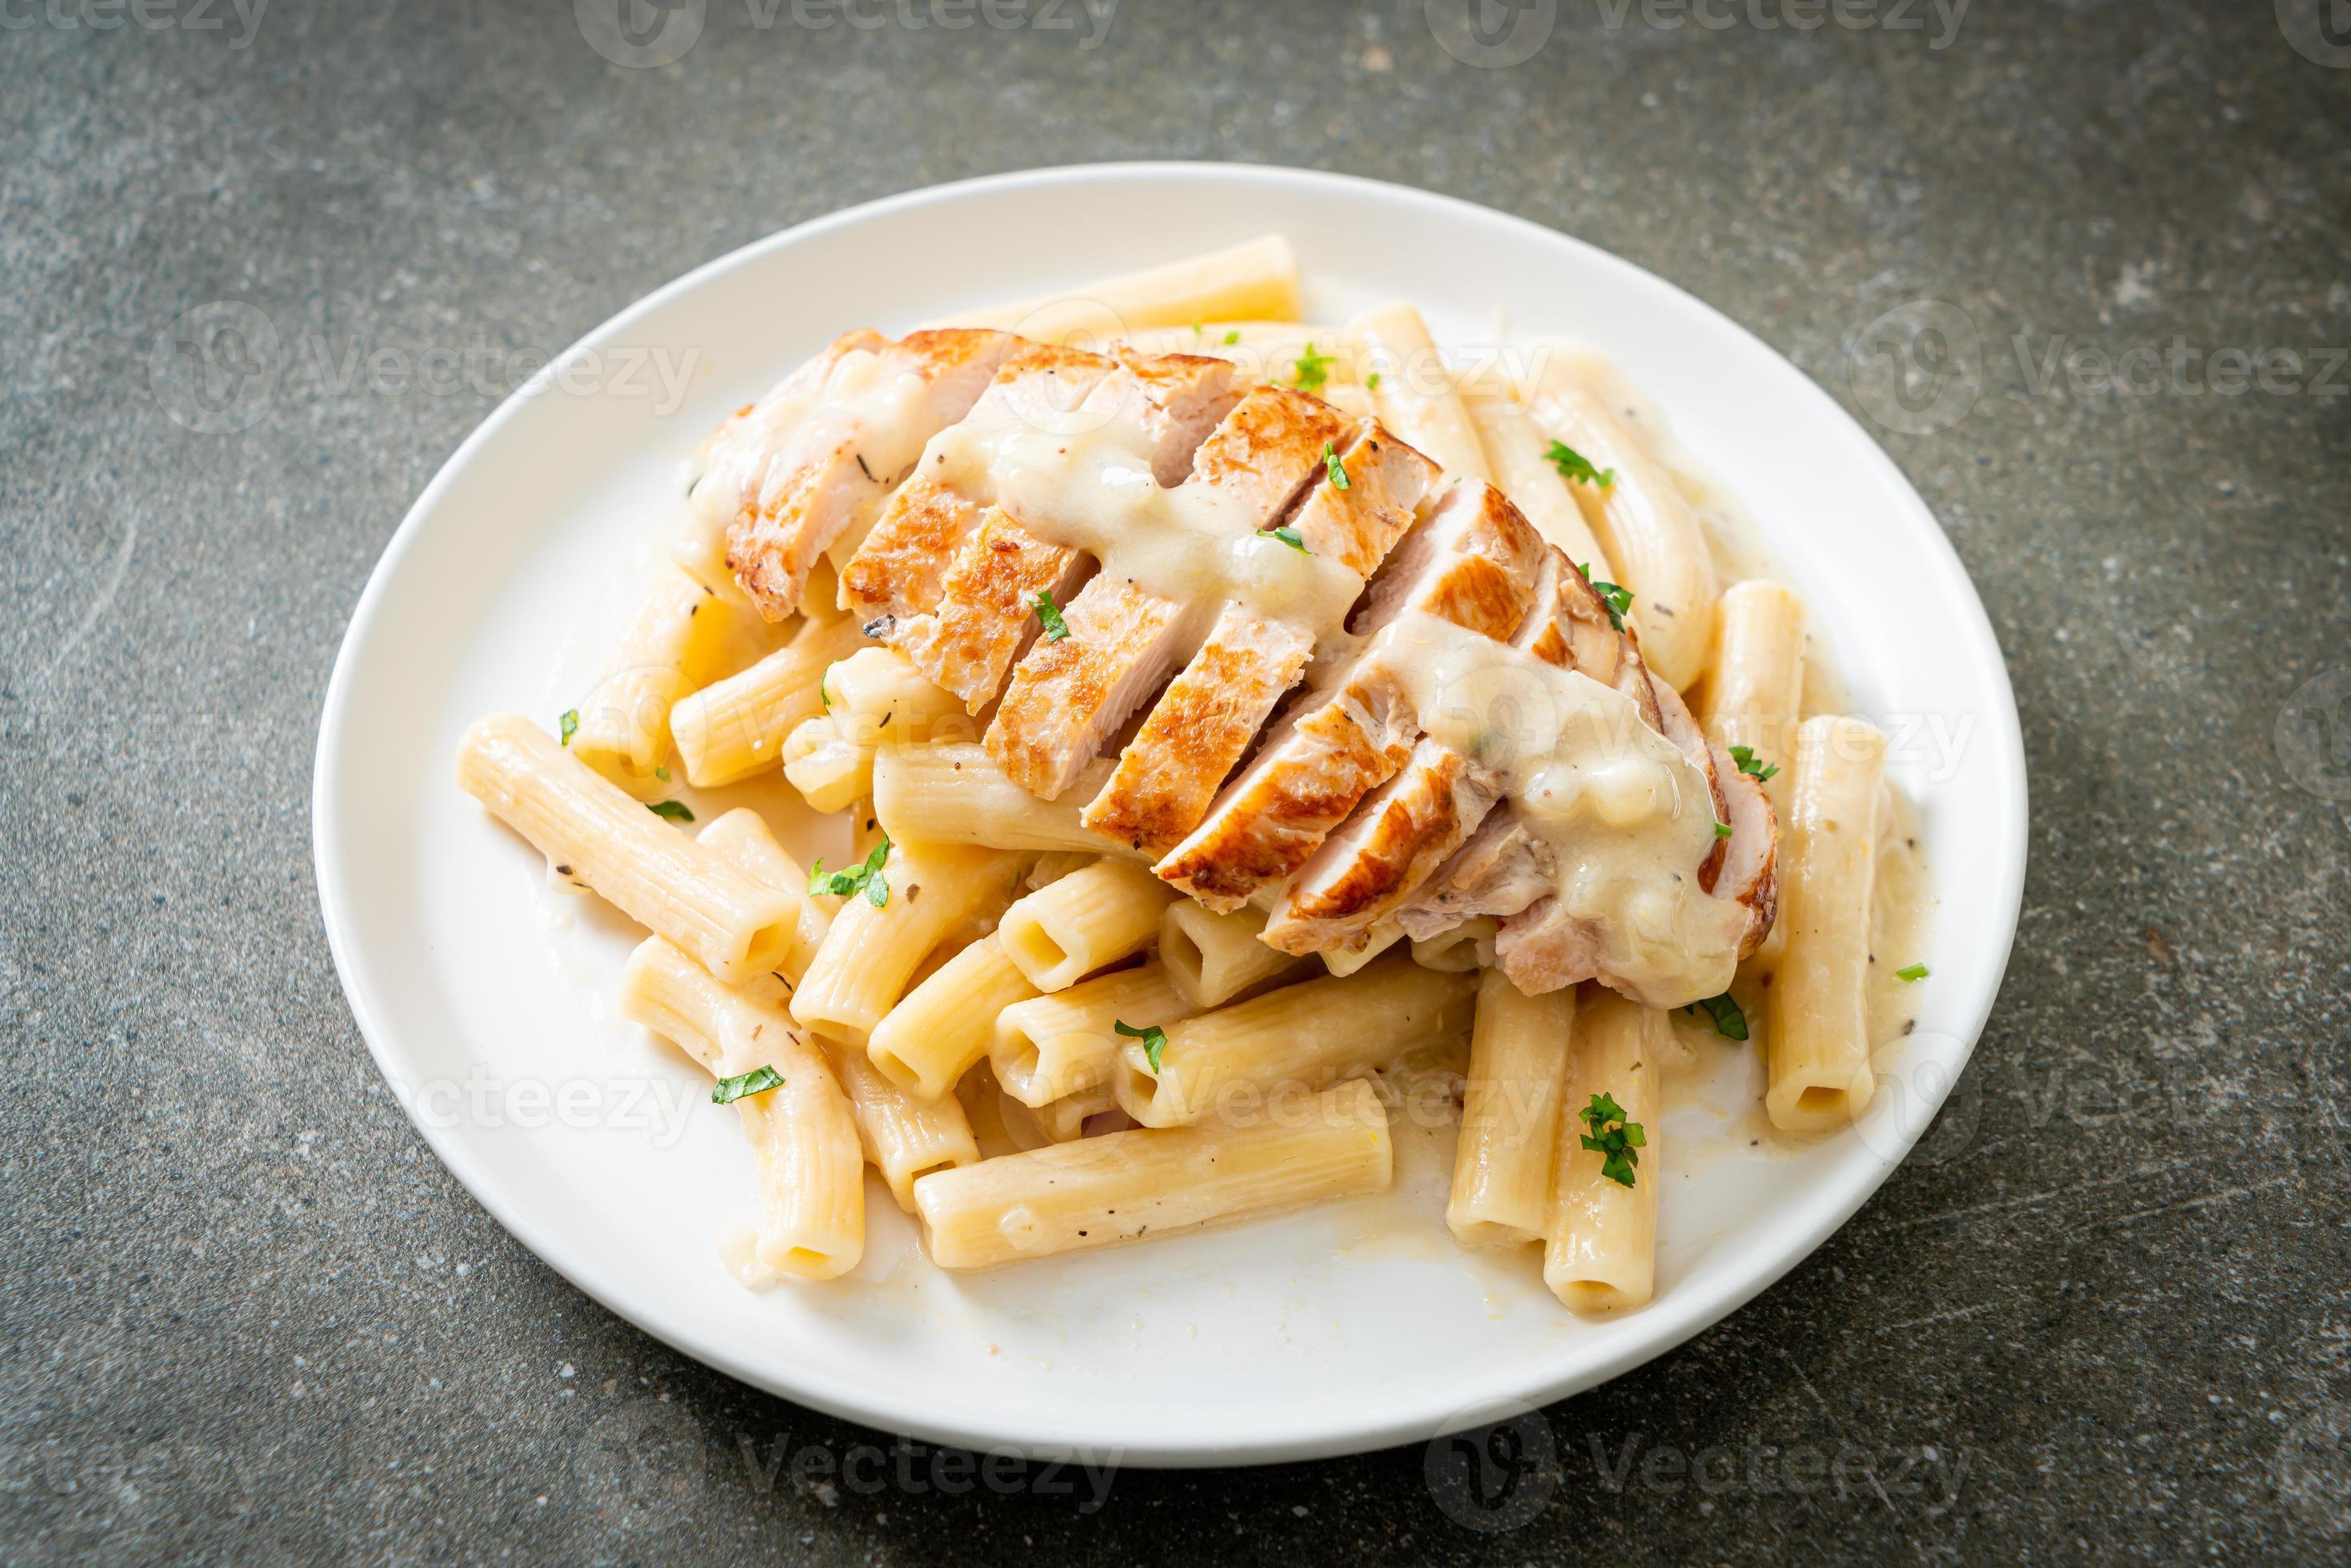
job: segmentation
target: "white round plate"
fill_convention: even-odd
[[[1983,608],[1925,505],[1866,434],[1800,371],[1727,319],[1651,274],[1538,225],[1433,193],[1321,173],[1215,165],[1126,165],[1021,172],[898,196],[799,226],[706,266],[619,315],[564,356],[580,373],[503,404],[443,467],[398,530],[355,612],[328,693],[314,781],[316,852],[326,930],[357,1020],[386,1079],[442,1159],[507,1230],[593,1298],[680,1350],[752,1385],[841,1416],[943,1442],[1178,1466],[1302,1458],[1408,1442],[1593,1386],[1685,1340],[1757,1294],[1855,1212],[1919,1136],[1980,1031],[2009,956],[2023,877],[2026,789],[2015,706]],[[1754,1052],[1736,1050],[1666,1123],[1658,1294],[1644,1312],[1579,1320],[1543,1290],[1534,1256],[1469,1258],[1442,1230],[1446,1134],[1405,1128],[1397,1192],[1263,1223],[967,1277],[933,1270],[878,1182],[869,1186],[870,1258],[852,1278],[826,1287],[746,1291],[724,1269],[716,1238],[749,1210],[751,1160],[731,1113],[707,1103],[706,1079],[611,1014],[611,988],[636,932],[598,904],[551,890],[543,862],[454,785],[453,752],[472,718],[518,708],[549,724],[586,691],[681,503],[680,465],[715,423],[845,329],[886,330],[1276,232],[1292,236],[1308,279],[1310,320],[1395,297],[1416,300],[1444,343],[1488,340],[1501,308],[1515,338],[1573,335],[1609,354],[1754,518],[1867,713],[1894,736],[1893,774],[1917,802],[1942,899],[1917,1030],[1890,1054],[1886,1083],[1857,1131],[1793,1150],[1754,1137]],[[846,841],[799,812],[785,830],[803,853]]]

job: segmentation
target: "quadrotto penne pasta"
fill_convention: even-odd
[[[649,931],[618,977],[619,1012],[676,1043],[737,1109],[758,1170],[748,1274],[841,1282],[864,1252],[863,1166],[918,1220],[933,1264],[961,1270],[1099,1249],[1389,1187],[1398,1166],[1388,1107],[1453,1125],[1446,1228],[1576,1312],[1635,1307],[1655,1297],[1667,1084],[1760,1068],[1768,1123],[1808,1136],[1840,1129],[1870,1106],[1890,987],[1869,946],[1916,943],[1926,875],[1876,729],[1832,712],[1825,630],[1740,537],[1741,520],[1636,390],[1572,344],[1453,358],[1409,300],[1307,322],[1291,246],[1276,235],[903,334],[854,327],[726,422],[705,447],[671,542],[558,735],[510,713],[479,721],[458,746],[458,782],[551,863]]]

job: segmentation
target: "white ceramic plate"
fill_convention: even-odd
[[[2025,781],[2014,703],[1982,606],[1924,504],[1865,433],[1797,370],[1724,317],[1648,273],[1538,225],[1424,192],[1323,174],[1235,166],[1140,165],[1053,170],[976,181],[886,200],[793,229],[705,267],[620,315],[565,357],[596,363],[595,389],[510,399],[450,459],[398,530],[353,616],[327,699],[315,777],[316,849],[326,929],[357,1020],[383,1073],[442,1159],[508,1230],[588,1294],[682,1351],[751,1384],[837,1414],[939,1441],[1182,1464],[1284,1460],[1390,1446],[1572,1394],[1635,1366],[1725,1316],[1802,1259],[1872,1194],[1929,1120],[1983,1026],[2012,940],[2024,863]],[[1572,334],[1609,353],[1747,508],[1834,647],[1860,711],[1884,717],[1896,739],[1894,775],[1917,802],[1943,899],[1920,1020],[1859,1131],[1795,1151],[1752,1146],[1753,1052],[1734,1051],[1667,1124],[1658,1297],[1639,1313],[1579,1321],[1543,1291],[1533,1257],[1468,1259],[1442,1232],[1444,1134],[1410,1131],[1397,1193],[1265,1223],[967,1278],[932,1270],[877,1183],[870,1259],[831,1288],[746,1291],[722,1268],[715,1238],[748,1209],[750,1158],[730,1113],[706,1103],[706,1082],[611,1013],[611,988],[634,932],[598,904],[550,890],[542,862],[454,786],[453,749],[470,719],[503,708],[553,717],[584,693],[680,503],[680,464],[707,430],[841,330],[868,323],[893,331],[958,308],[1029,295],[1277,230],[1293,236],[1310,283],[1310,319],[1398,296],[1418,302],[1441,341],[1488,340],[1499,307],[1516,336]],[[695,369],[681,406],[667,407],[657,375],[623,373],[635,357]]]

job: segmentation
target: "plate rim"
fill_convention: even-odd
[[[507,1233],[591,1301],[674,1350],[755,1388],[852,1422],[975,1450],[1017,1451],[1034,1458],[1110,1453],[1120,1466],[1174,1468],[1270,1463],[1374,1451],[1546,1406],[1605,1382],[1668,1352],[1735,1312],[1813,1253],[1883,1186],[1924,1132],[1974,1055],[2012,958],[2027,867],[2030,798],[2022,724],[2005,660],[1982,598],[1924,497],[1873,435],[1792,359],[1676,282],[1582,239],[1511,213],[1416,185],[1317,170],[1207,162],[1146,161],[1082,163],[1006,172],[905,190],[810,218],[732,249],[643,296],[580,336],[549,364],[559,368],[718,276],[820,235],[921,206],[1001,192],[1104,180],[1213,180],[1333,188],[1407,199],[1522,230],[1532,239],[1582,252],[1582,259],[1667,290],[1793,373],[1817,404],[1815,413],[1847,426],[1880,479],[1907,503],[1907,527],[1970,612],[1961,638],[1993,702],[1988,727],[2006,788],[1994,804],[2006,830],[1993,860],[1992,904],[2001,958],[1982,993],[1959,1005],[1956,1068],[1916,1121],[1875,1152],[1880,1171],[1788,1213],[1791,1239],[1750,1273],[1643,1310],[1647,1330],[1601,1358],[1489,1406],[1384,1416],[1368,1422],[1327,1417],[1217,1443],[1196,1436],[1140,1444],[1020,1431],[1015,1411],[990,1427],[955,1411],[918,1408],[881,1390],[833,1381],[814,1366],[778,1377],[684,1322],[655,1322],[530,1216],[510,1207],[449,1128],[436,1128],[402,1101],[402,1112],[447,1170]],[[339,982],[377,1071],[398,1085],[390,1028],[364,984],[341,906],[350,899],[333,808],[360,650],[429,513],[530,401],[526,388],[505,398],[449,455],[402,517],[371,570],[340,640],[326,689],[312,772],[312,849],[321,914]]]

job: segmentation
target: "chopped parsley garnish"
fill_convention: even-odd
[[[1258,537],[1274,538],[1304,554],[1312,554],[1303,541],[1302,537],[1294,526],[1283,526],[1273,528],[1258,530]]]
[[[730,1103],[748,1095],[763,1092],[779,1087],[784,1081],[772,1066],[763,1066],[738,1076],[719,1079],[714,1087],[711,1097],[713,1103],[722,1104]]]
[[[1114,1030],[1117,1034],[1139,1040],[1143,1042],[1146,1060],[1153,1073],[1156,1075],[1161,1068],[1162,1057],[1168,1042],[1161,1026],[1155,1025],[1136,1028],[1114,1019]]]
[[[1205,336],[1205,327],[1202,322],[1196,320],[1192,325],[1191,329],[1196,337]]]
[[[1734,745],[1728,748],[1739,772],[1750,776],[1761,781],[1767,781],[1777,775],[1780,770],[1777,765],[1761,764],[1752,747],[1742,745]]]
[[[1615,480],[1614,469],[1598,470],[1583,455],[1561,442],[1553,440],[1545,455],[1565,478],[1604,489],[1612,487]]]
[[[1913,982],[1928,977],[1930,971],[1927,964],[1920,963],[1908,966],[1896,971],[1896,977],[1906,982]]]
[[[1624,630],[1623,615],[1630,608],[1634,597],[1630,591],[1614,583],[1592,579],[1589,562],[1579,565],[1578,570],[1603,601],[1608,612],[1613,628],[1620,632]]]
[[[1313,342],[1306,342],[1304,354],[1294,362],[1294,382],[1300,390],[1311,392],[1320,390],[1328,380],[1328,367],[1336,361],[1337,355],[1317,354]]]
[[[1593,1094],[1590,1104],[1579,1113],[1592,1131],[1581,1136],[1581,1147],[1604,1154],[1603,1176],[1628,1187],[1635,1186],[1638,1155],[1634,1151],[1646,1146],[1646,1135],[1641,1124],[1626,1122],[1625,1111],[1608,1093]]]
[[[1241,333],[1237,328],[1227,332],[1222,340],[1223,345],[1231,346],[1239,343]]]
[[[1714,824],[1714,833],[1717,840],[1727,840],[1733,836],[1733,830],[1730,824],[1718,821]]]
[[[665,765],[657,765],[653,770],[653,775],[656,779],[664,782],[670,782],[672,777]]]
[[[647,809],[656,815],[669,821],[679,822],[691,822],[695,820],[693,811],[682,802],[673,800],[650,803]]]
[[[1071,635],[1060,609],[1056,604],[1050,591],[1040,589],[1037,593],[1033,608],[1049,641],[1060,641]]]
[[[568,747],[580,727],[579,711],[575,708],[562,714],[559,720],[560,744],[564,747]]]
[[[828,894],[845,896],[862,891],[869,903],[876,907],[885,906],[890,894],[883,871],[892,846],[886,833],[860,866],[852,871],[826,872],[820,856],[810,873],[808,890],[811,896]]]
[[[1693,1014],[1702,1008],[1708,1014],[1719,1034],[1732,1040],[1745,1041],[1750,1038],[1749,1026],[1742,1010],[1729,992],[1685,1007],[1682,1011]]]
[[[1381,372],[1374,371],[1368,373],[1365,379],[1365,385],[1368,390],[1376,391],[1382,379]]]
[[[1338,490],[1344,491],[1351,489],[1351,481],[1332,442],[1325,441],[1322,450],[1322,457],[1330,483]]]
[[[831,699],[828,685],[831,671],[838,664],[838,661],[828,664],[820,676],[819,689],[822,711],[829,712],[831,705]]]

